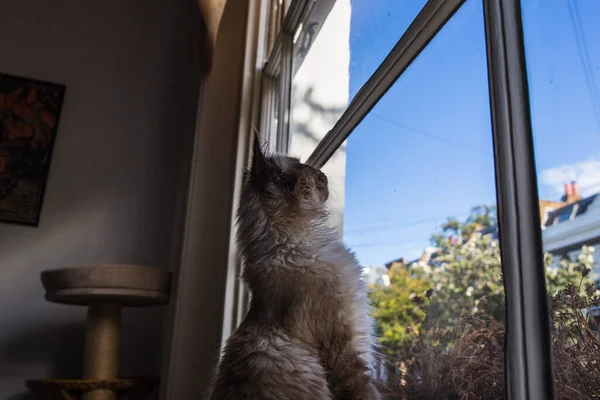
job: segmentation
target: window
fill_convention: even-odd
[[[365,278],[381,289],[372,300],[377,304],[401,303],[404,315],[381,305],[379,329],[384,335],[381,345],[399,350],[406,341],[429,339],[429,351],[409,360],[400,359],[399,351],[385,351],[398,362],[390,369],[380,369],[382,379],[404,378],[403,386],[425,381],[425,368],[410,375],[407,364],[428,363],[458,385],[451,388],[460,396],[469,391],[477,396],[501,393],[515,399],[553,398],[556,390],[550,349],[556,329],[550,329],[547,289],[555,289],[559,280],[544,266],[541,223],[545,222],[544,246],[566,201],[540,193],[538,200],[537,182],[557,174],[537,175],[535,168],[552,168],[540,154],[540,147],[570,151],[567,145],[574,135],[570,132],[557,142],[549,128],[568,125],[560,118],[563,105],[549,105],[554,97],[540,89],[547,78],[535,71],[535,62],[547,69],[546,58],[529,54],[554,51],[555,46],[540,39],[547,36],[562,40],[562,34],[554,33],[551,17],[538,27],[540,11],[563,20],[565,14],[541,1],[528,2],[524,12],[526,38],[524,42],[520,1],[514,0],[438,0],[403,2],[376,0],[294,0],[286,12],[264,68],[261,133],[277,151],[292,153],[329,174],[334,190],[332,205],[339,217],[334,220],[365,267]],[[585,60],[584,81],[589,84],[597,68],[592,47],[579,44],[589,42],[598,29],[592,23],[594,6],[588,4],[583,12],[589,20],[586,29],[576,25],[577,47]],[[473,363],[449,366],[436,362],[457,351],[453,337],[461,326],[477,339],[467,345]],[[597,135],[576,146],[588,149],[588,162],[597,146],[598,132],[577,121],[572,127]],[[591,200],[586,207],[580,201],[570,211],[571,226],[585,207],[590,214],[595,208]],[[449,296],[433,310],[413,306],[435,301],[436,291]],[[594,110],[598,87],[587,94],[592,103],[586,110]],[[438,324],[423,328],[432,320],[424,317],[429,311],[437,316]],[[437,374],[432,393],[445,393]],[[400,287],[413,291],[403,298],[393,291]],[[475,379],[483,364],[489,372],[484,379]],[[432,294],[427,289],[435,274],[438,285]],[[473,359],[482,347],[483,339],[486,359]],[[559,375],[556,386],[561,397],[564,383]],[[527,49],[529,72],[525,68],[525,45]],[[579,188],[568,186],[571,198]],[[466,321],[459,317],[466,308]],[[534,160],[534,131],[537,156]]]
[[[566,221],[571,220],[573,216],[573,214],[575,207],[564,207],[566,208],[560,210],[554,217],[554,224],[557,224]]]

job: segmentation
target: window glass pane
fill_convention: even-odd
[[[343,233],[345,242],[357,255],[370,285],[382,353],[386,356],[378,372],[388,398],[503,398],[504,384],[503,358],[504,296],[495,210],[495,186],[482,3],[470,0],[442,30],[349,137],[344,151],[345,167],[344,203],[337,210],[343,210]],[[372,18],[371,24],[377,24],[386,15]],[[374,35],[371,40],[376,43],[380,38]]]
[[[600,48],[597,43],[600,36],[600,2],[591,0],[560,0],[554,1],[533,0],[522,3],[528,75],[531,102],[543,243],[546,256],[548,289],[553,297],[553,351],[557,393],[559,398],[594,398],[600,390],[599,369],[588,367],[600,363],[599,338],[589,332],[598,332],[598,321],[587,314],[598,314],[593,297],[596,288],[590,286],[589,297],[585,288],[596,280],[596,287],[600,273],[599,256],[592,251],[600,245],[600,129]],[[582,269],[591,269],[589,275],[582,277]],[[584,298],[579,298],[571,291],[580,291]],[[574,290],[567,287],[572,283]]]
[[[333,126],[352,98],[372,74],[397,42],[424,5],[427,0],[401,1],[379,0],[338,0],[332,5],[332,0],[319,0],[315,5],[309,22],[299,31],[294,53],[294,74],[292,90],[291,152],[305,160],[315,148],[317,143]],[[326,18],[322,24],[318,23],[319,17]]]
[[[351,0],[352,13],[350,37],[351,57],[351,71],[350,98],[354,96],[362,86],[375,71],[392,49],[427,2],[426,0],[399,1],[395,0]]]

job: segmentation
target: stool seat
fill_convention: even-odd
[[[43,271],[41,277],[44,288],[46,292],[45,297],[47,301],[58,303],[76,305],[88,305],[92,303],[112,303],[126,307],[162,305],[169,301],[171,278],[171,273],[165,270],[151,267],[132,265],[95,265],[93,266],[81,266]]]

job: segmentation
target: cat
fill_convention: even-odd
[[[244,400],[248,399],[283,400],[380,400],[373,376],[373,347],[372,324],[365,285],[361,278],[361,269],[354,255],[345,247],[336,231],[327,225],[327,212],[325,204],[329,196],[328,180],[325,174],[291,157],[275,155],[269,157],[263,153],[259,140],[255,135],[251,167],[245,173],[239,208],[237,237],[244,263],[242,277],[251,292],[250,308],[242,322],[227,341],[208,396],[210,400]]]

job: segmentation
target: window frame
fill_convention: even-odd
[[[551,345],[550,314],[546,287],[535,161],[530,105],[525,56],[521,6],[519,0],[483,0],[488,64],[488,79],[492,120],[492,131],[494,146],[500,246],[502,260],[506,301],[505,390],[509,399],[548,399],[555,398]]]
[[[322,25],[334,4],[336,0],[286,0],[289,4],[280,31],[270,52],[264,63],[262,80],[261,119],[259,132],[262,138],[267,140],[271,150],[281,153],[288,153],[290,146],[291,101],[292,81],[295,73],[294,62],[294,54],[295,44],[304,33],[302,28],[312,22]],[[316,7],[317,3],[328,3],[327,7]],[[277,121],[273,130],[273,120],[276,113]],[[306,45],[308,50],[312,44],[312,41]]]
[[[174,238],[172,293],[171,303],[166,311],[165,320],[166,326],[159,398],[164,399],[180,399],[195,398],[206,389],[216,361],[218,348],[242,319],[245,309],[247,291],[239,281],[240,267],[237,245],[235,239],[235,210],[239,201],[242,169],[250,163],[252,130],[258,125],[261,76],[265,53],[268,9],[267,2],[243,0],[226,3],[214,54],[214,67],[210,72],[202,71],[198,103],[196,128],[189,171],[185,222],[181,228],[181,237]],[[198,42],[204,40],[203,31],[199,30]],[[214,190],[216,182],[220,190]],[[205,194],[211,190],[211,197]]]
[[[533,139],[520,0],[481,0],[483,4],[491,116],[501,252],[506,304],[505,391],[509,399],[546,399],[555,398],[551,351],[550,316],[546,288],[533,143]],[[321,169],[339,147],[448,21],[449,21],[467,0],[429,0],[378,68],[361,88],[333,127],[318,144],[306,163]],[[292,0],[274,46],[265,64],[262,87],[260,132],[270,143],[272,150],[287,153],[290,142],[290,97],[293,75],[294,37],[308,18],[325,19],[327,15],[311,16],[315,2],[336,0]],[[278,107],[279,118],[276,131],[272,129],[273,107]]]

